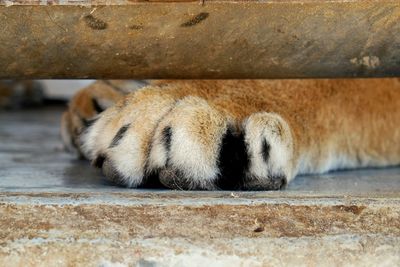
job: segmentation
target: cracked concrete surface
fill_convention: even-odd
[[[400,266],[400,168],[378,169],[337,172],[324,175],[298,177],[284,192],[186,192],[163,190],[136,190],[117,187],[104,180],[98,171],[90,167],[87,162],[80,161],[62,151],[58,133],[60,107],[51,107],[40,109],[0,113],[0,266],[278,266]]]

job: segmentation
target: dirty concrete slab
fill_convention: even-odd
[[[166,190],[140,190],[121,188],[106,181],[97,170],[62,150],[58,129],[62,107],[49,107],[40,109],[0,112],[0,266],[53,266],[200,266],[204,264],[216,266],[375,266],[379,265],[398,266],[400,261],[400,168],[375,169],[337,172],[321,175],[299,177],[283,192],[186,192]]]

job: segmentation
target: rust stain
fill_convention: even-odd
[[[263,226],[260,226],[254,229],[255,234],[256,233],[259,233],[264,231],[265,230]]]
[[[200,13],[190,20],[182,24],[181,23],[181,27],[190,27],[195,25],[208,18],[209,14],[210,13],[204,12],[202,12]]]
[[[108,27],[107,23],[99,19],[94,17],[93,15],[89,14],[90,15],[86,15],[84,18],[86,25],[95,30],[103,30],[107,28]]]
[[[350,212],[356,215],[360,215],[362,212],[366,207],[364,206],[359,206],[353,205],[347,206],[343,205],[339,205],[334,207],[338,209],[338,210],[342,210],[346,212]]]
[[[128,27],[130,28],[128,29],[136,30],[140,30],[144,28],[142,25],[132,25]]]

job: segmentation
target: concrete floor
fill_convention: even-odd
[[[17,266],[44,265],[121,266],[202,266],[206,263],[215,266],[301,266],[318,265],[400,266],[400,168],[375,169],[337,172],[324,175],[298,177],[284,192],[185,192],[165,190],[137,190],[118,187],[106,181],[97,170],[89,166],[88,162],[78,160],[72,155],[63,152],[59,135],[60,107],[49,107],[40,109],[6,112],[0,112],[0,265]]]

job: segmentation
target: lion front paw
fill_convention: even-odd
[[[97,120],[86,129],[80,140],[82,152],[96,166],[102,169],[105,176],[116,183],[130,187],[142,187],[161,184],[169,188],[184,190],[211,190],[218,189],[241,190],[276,190],[282,188],[292,176],[292,166],[293,144],[290,129],[286,122],[278,115],[270,113],[254,113],[241,123],[215,107],[208,101],[200,97],[192,96],[177,98],[157,88],[147,88],[130,95],[122,102],[100,114]]]

